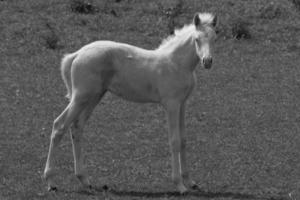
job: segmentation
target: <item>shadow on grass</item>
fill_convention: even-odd
[[[172,191],[159,192],[145,191],[122,190],[120,190],[112,188],[105,190],[103,188],[97,187],[93,189],[97,192],[96,193],[100,192],[104,194],[105,196],[109,196],[109,194],[122,197],[122,196],[135,197],[155,198],[168,197],[178,197],[182,196],[186,197],[190,196],[193,197],[212,198],[227,198],[245,200],[249,199],[262,200],[287,200],[287,198],[278,195],[274,196],[266,196],[251,194],[242,193],[226,192],[214,192],[204,191],[199,189],[187,192],[187,193],[183,195],[178,192]],[[95,195],[95,193],[91,192],[85,192],[85,194],[90,195]]]

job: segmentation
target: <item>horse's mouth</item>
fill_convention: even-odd
[[[204,64],[204,68],[206,69],[210,69],[212,66],[212,64]]]

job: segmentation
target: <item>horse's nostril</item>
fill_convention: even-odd
[[[212,58],[208,58],[208,62],[207,60],[208,63],[212,63]]]
[[[208,58],[204,58],[203,61],[204,64],[211,64],[212,62],[212,58],[210,57]]]

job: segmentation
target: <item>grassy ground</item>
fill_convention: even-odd
[[[182,13],[175,18],[175,25],[180,26],[191,21],[192,17],[196,11],[209,11],[217,13],[219,17],[219,38],[215,46],[214,66],[211,70],[197,69],[198,84],[188,104],[186,119],[187,124],[189,165],[193,177],[198,183],[202,190],[189,193],[183,197],[178,195],[170,181],[170,156],[168,147],[164,114],[161,108],[152,104],[141,105],[124,101],[108,93],[95,111],[85,131],[85,141],[88,169],[93,185],[98,189],[92,193],[83,192],[73,174],[73,165],[70,140],[68,135],[63,139],[57,165],[63,170],[58,178],[60,191],[56,193],[48,193],[40,177],[46,160],[52,123],[55,118],[66,106],[67,101],[64,97],[66,90],[60,76],[59,67],[60,59],[64,53],[73,51],[94,40],[106,39],[129,43],[146,48],[155,48],[168,33],[169,18],[159,9],[158,1],[134,0],[124,0],[119,3],[112,1],[90,1],[100,9],[94,14],[82,14],[71,12],[70,1],[51,0],[47,1],[37,0],[1,0],[0,5],[0,78],[1,88],[0,93],[1,109],[0,136],[0,199],[88,199],[210,199],[284,199],[287,193],[300,187],[300,136],[299,132],[300,110],[300,56],[300,16],[292,2],[287,0],[264,1],[260,0],[184,1]],[[252,39],[235,40],[231,36],[231,29],[238,20],[248,25]],[[161,1],[165,9],[175,6],[176,0]],[[108,194],[103,193],[101,187],[106,184],[112,189]]]

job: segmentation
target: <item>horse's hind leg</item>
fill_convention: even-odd
[[[86,170],[84,164],[84,157],[81,150],[82,146],[82,138],[83,128],[95,107],[98,103],[104,94],[105,92],[101,93],[103,94],[92,96],[88,102],[88,104],[84,109],[77,120],[73,122],[75,123],[71,127],[71,135],[73,150],[74,162],[75,174],[82,184],[83,186],[87,187],[91,187]]]
[[[53,176],[55,175],[54,166],[54,157],[57,152],[58,149],[57,149],[60,142],[64,133],[68,130],[70,126],[73,122],[79,115],[86,105],[86,102],[85,98],[73,98],[67,107],[54,122],[53,125],[51,137],[50,141],[50,145],[48,155],[44,172],[44,177],[48,185],[48,190],[56,190],[56,187],[54,185]]]

